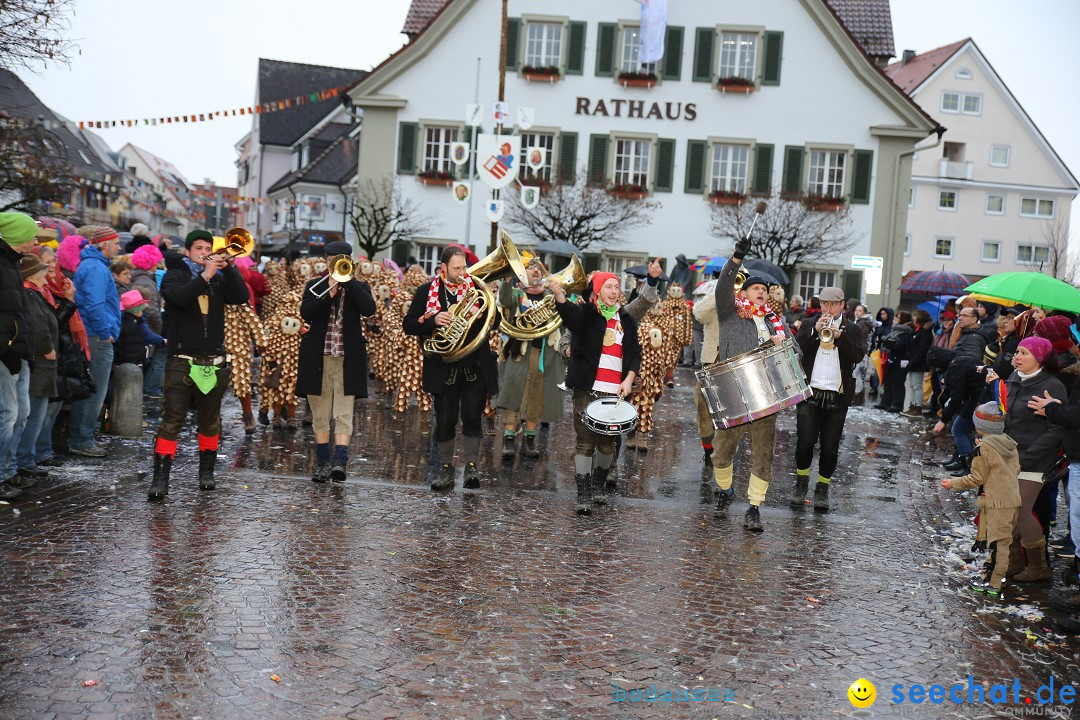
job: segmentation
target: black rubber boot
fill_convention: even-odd
[[[942,464],[943,469],[950,471],[958,469],[961,465],[960,457],[959,453],[954,452],[949,460]]]
[[[789,500],[789,504],[792,509],[799,509],[804,506],[806,497],[808,491],[809,475],[797,475],[795,483]]]
[[[199,470],[198,475],[199,489],[208,491],[216,488],[214,473],[217,451],[213,450],[203,450],[199,452]]]
[[[607,500],[606,487],[607,479],[610,472],[610,468],[604,468],[594,467],[592,473],[592,503],[599,505],[606,505]]]
[[[465,468],[463,483],[463,487],[466,489],[476,489],[480,487],[480,483],[477,466],[475,462],[468,462]]]
[[[169,479],[171,470],[172,458],[166,455],[160,454],[155,454],[154,459],[154,466],[152,482],[148,492],[148,500],[161,500],[168,494],[169,488]]]
[[[576,512],[580,515],[587,515],[591,514],[592,504],[591,481],[592,479],[590,474],[577,474],[575,477],[577,490],[576,507]]]
[[[951,472],[951,477],[955,477],[957,478],[967,476],[970,472],[970,455],[963,455],[959,458],[960,466],[955,469]]]
[[[530,459],[534,459],[539,458],[540,454],[536,447],[536,435],[525,433],[523,440],[523,446],[522,453],[525,458]]]
[[[813,500],[814,509],[816,512],[827,513],[830,509],[830,503],[828,495],[829,484],[818,482],[816,485]]]

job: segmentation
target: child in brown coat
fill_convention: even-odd
[[[985,537],[990,553],[983,581],[971,584],[972,590],[996,597],[1001,595],[1008,565],[1013,532],[1021,505],[1018,480],[1020,469],[1016,442],[1003,433],[1005,419],[996,402],[987,402],[978,407],[973,416],[977,437],[969,474],[959,478],[947,478],[941,481],[942,487],[960,491],[982,486],[982,491],[976,503],[980,510],[980,535],[985,527]]]

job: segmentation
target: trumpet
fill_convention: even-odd
[[[227,261],[248,255],[253,251],[255,244],[253,236],[244,227],[234,227],[227,231],[219,247],[215,247],[213,251],[203,258],[204,262],[209,259],[219,257]],[[218,245],[216,240],[214,246]]]
[[[338,284],[343,284],[352,280],[355,264],[349,255],[338,255],[333,258],[329,265],[328,273],[314,282],[309,289],[313,296],[320,298],[326,295]],[[324,289],[316,292],[316,288],[325,281],[328,286]],[[329,280],[333,280],[335,284],[331,284]]]
[[[842,314],[836,318],[834,326],[834,319],[830,316],[826,315],[827,323],[819,332],[820,342],[821,346],[827,349],[833,348],[836,339],[840,334],[839,326],[842,321]]]

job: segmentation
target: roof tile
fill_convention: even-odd
[[[289,98],[339,86],[348,86],[363,78],[367,73],[360,70],[330,67],[288,62],[259,58],[258,99],[262,103]],[[328,114],[339,100],[333,99],[297,106],[281,112],[265,113],[259,116],[259,131],[261,144],[290,146],[320,120]]]

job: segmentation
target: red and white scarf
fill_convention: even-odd
[[[426,316],[433,316],[443,311],[440,300],[440,289],[445,282],[443,278],[443,274],[439,273],[431,283],[428,295],[426,309]],[[456,302],[460,302],[466,292],[474,287],[474,282],[471,276],[466,273],[462,281],[459,285],[455,286],[446,283],[447,292],[454,294],[456,298]]]
[[[767,306],[753,304],[747,299],[736,296],[735,301],[738,314],[741,318],[748,319],[754,319],[754,317],[769,317],[772,322],[774,333],[782,336],[786,335],[784,324],[780,317]]]

